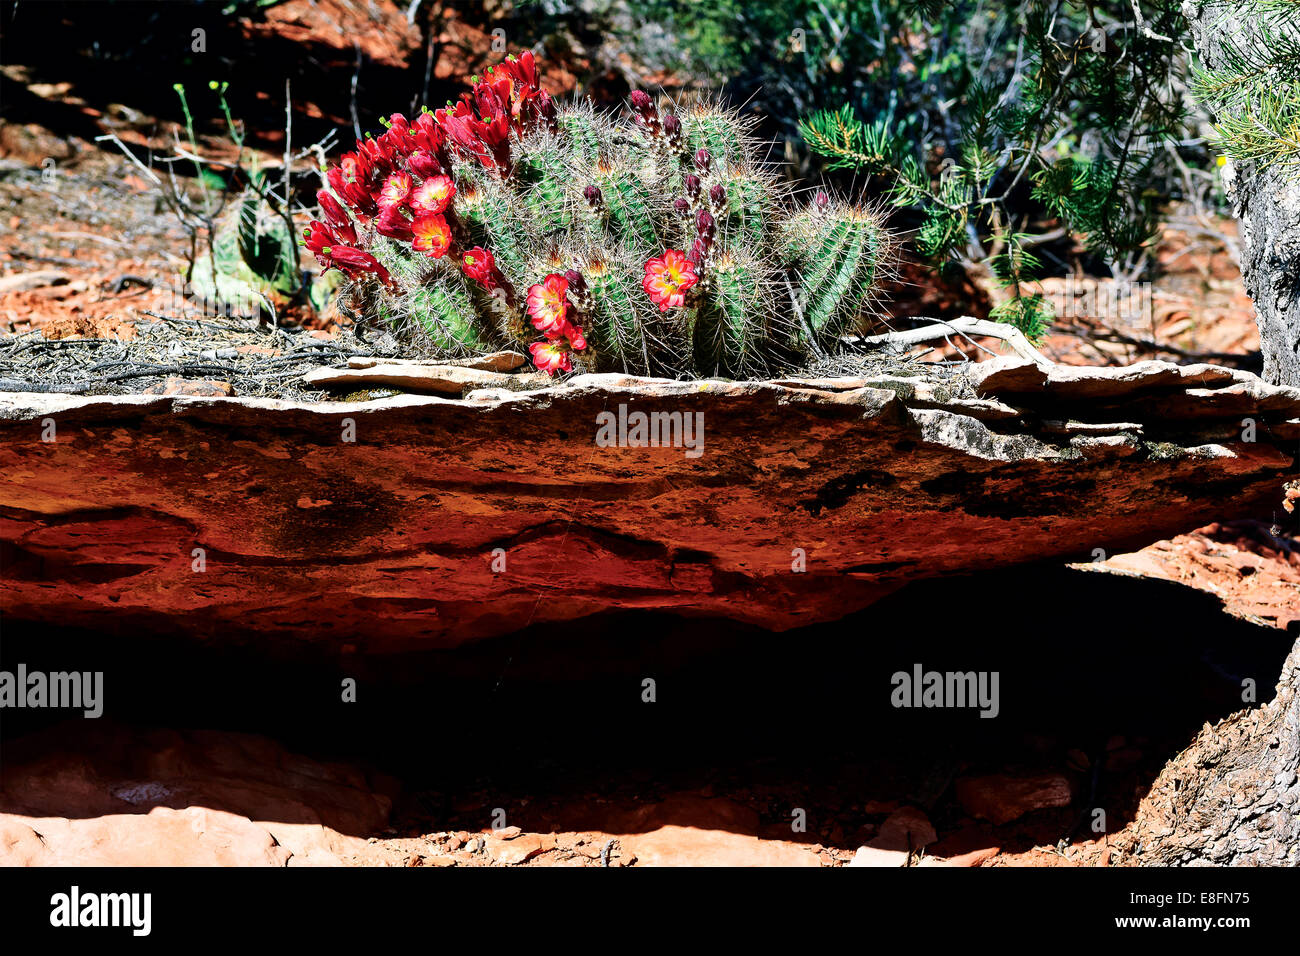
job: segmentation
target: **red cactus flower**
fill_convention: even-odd
[[[386,149],[406,156],[418,147],[415,137],[415,132],[403,114],[394,112],[389,118],[388,129],[379,139],[381,145]]]
[[[525,94],[534,93],[540,91],[539,77],[534,56],[531,51],[525,51],[517,57],[509,57],[495,69],[509,76]]]
[[[445,139],[443,131],[437,122],[436,115],[432,112],[422,112],[415,120],[411,127],[417,148],[435,154],[441,151]]]
[[[346,182],[351,183],[359,181],[362,177],[362,170],[363,162],[357,153],[345,153],[340,159],[337,169],[340,175]]]
[[[357,239],[355,229],[350,218],[336,199],[327,190],[319,190],[316,196],[324,218],[333,229],[337,237],[348,245],[355,245]]]
[[[426,178],[450,171],[450,159],[447,153],[447,134],[439,125],[434,112],[426,112],[417,117],[411,128],[412,134],[411,138],[416,148],[408,158],[408,165],[412,172],[422,177]]]
[[[516,103],[516,86],[514,78],[503,68],[497,69],[489,68],[485,77],[475,85],[476,98],[480,97],[480,91],[491,91],[490,96],[495,102],[489,101],[489,105],[484,109],[483,100],[479,99],[480,111],[485,118],[490,115],[494,116],[510,107],[509,111],[513,114]]]
[[[325,224],[317,220],[312,220],[303,234],[304,246],[315,255],[322,268],[329,268],[330,262],[328,255],[323,251],[334,246],[343,244]]]
[[[407,157],[407,166],[412,173],[426,179],[442,175],[443,165],[434,153],[419,147]]]
[[[568,282],[562,275],[552,273],[541,282],[529,288],[526,300],[528,313],[535,327],[544,332],[559,331],[566,318]]]
[[[552,376],[558,371],[571,371],[572,366],[569,354],[557,341],[547,341],[530,344],[530,350],[534,364],[540,370]]]
[[[374,274],[386,283],[391,281],[390,275],[375,257],[365,252],[337,242],[329,230],[321,222],[313,220],[308,228],[304,233],[305,245],[316,257],[323,269],[336,268],[353,278],[363,273]]]
[[[491,160],[490,154],[476,132],[477,121],[469,104],[462,99],[452,107],[438,110],[435,115],[437,122],[455,146],[463,152],[485,161]]]
[[[363,165],[355,154],[345,154],[340,161],[340,165],[330,169],[326,175],[330,188],[360,215],[369,218],[377,212],[377,206],[365,180],[368,167]]]
[[[684,304],[686,292],[697,283],[698,277],[693,266],[681,250],[669,249],[661,256],[646,261],[643,282],[643,289],[662,311]]]
[[[523,132],[538,120],[546,118],[551,109],[548,95],[541,88],[534,58],[532,52],[526,51],[518,57],[510,57],[490,73],[492,84],[504,101],[509,104],[512,123],[518,131]]]
[[[325,188],[317,191],[316,196],[325,220],[333,226],[349,224],[350,220],[337,200]]]
[[[535,110],[540,122],[544,124],[553,135],[557,135],[559,131],[558,116],[554,101],[550,94],[545,90],[541,90],[534,101]]]
[[[511,163],[509,142],[510,120],[508,110],[491,87],[480,84],[475,89],[473,96],[467,94],[452,108],[438,110],[435,117],[451,141],[463,152],[474,157],[487,166],[497,169],[504,175],[510,173]],[[475,115],[473,102],[478,104],[481,117]]]
[[[376,232],[380,234],[399,241],[409,241],[412,237],[412,224],[398,205],[385,205],[380,208],[378,215],[374,218],[373,223]]]
[[[442,215],[433,214],[419,217],[411,226],[413,236],[412,247],[415,251],[424,253],[434,259],[443,257],[450,247],[452,238],[448,223]]]
[[[392,207],[406,204],[412,191],[412,180],[410,174],[405,172],[396,172],[388,176],[378,197],[378,202],[381,207]]]
[[[409,201],[410,206],[417,214],[424,215],[440,214],[445,211],[456,192],[455,186],[451,178],[445,175],[438,175],[424,181],[410,194]]]
[[[488,250],[480,246],[476,246],[465,252],[463,256],[464,272],[466,276],[478,282],[486,288],[490,290],[498,284],[494,255]]]
[[[566,339],[573,350],[578,351],[584,351],[587,347],[585,336],[581,329],[567,318],[562,320],[556,328],[546,333],[547,339],[556,340],[562,338]]]
[[[511,128],[511,113],[508,99],[503,98],[498,90],[490,84],[480,83],[474,88],[474,98],[478,107],[479,119],[475,127],[475,131],[481,141],[496,153],[498,147],[507,142]]]
[[[373,255],[357,249],[345,246],[333,246],[325,250],[332,264],[354,278],[360,273],[374,274],[384,282],[389,284],[391,277],[387,270]]]
[[[379,138],[369,137],[357,141],[357,154],[381,177],[399,170],[401,163],[401,154],[395,146],[393,137],[386,133]]]

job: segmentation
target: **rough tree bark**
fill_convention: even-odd
[[[1300,643],[1296,641],[1283,667],[1273,700],[1258,708],[1240,711],[1202,730],[1192,744],[1165,767],[1143,800],[1134,821],[1121,834],[1116,845],[1143,865],[1300,865]],[[1263,378],[1273,383],[1300,387],[1300,179],[1276,166],[1262,169],[1229,161],[1223,168],[1225,187],[1241,225],[1244,285],[1255,303],[1264,361]],[[1211,69],[1225,66],[1225,39],[1248,37],[1256,24],[1233,16],[1234,7],[1219,0],[1186,0],[1182,8],[1190,23],[1197,53]]]
[[[1114,844],[1143,865],[1247,865],[1300,866],[1300,775],[1300,642],[1295,643],[1284,665],[1274,699],[1258,709],[1241,711],[1201,731],[1191,745],[1165,767],[1142,802],[1135,820]]]
[[[1223,167],[1223,184],[1241,225],[1242,269],[1245,287],[1255,304],[1264,363],[1263,378],[1273,384],[1300,386],[1300,181],[1293,170],[1276,165],[1262,168],[1229,160]],[[1249,50],[1251,36],[1257,28],[1257,20],[1232,15],[1236,6],[1220,0],[1185,0],[1182,9],[1190,24],[1197,55],[1211,69],[1225,68],[1230,41]]]

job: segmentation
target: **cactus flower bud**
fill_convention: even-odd
[[[700,209],[696,217],[697,237],[693,244],[689,258],[696,266],[703,266],[707,260],[713,247],[716,226],[714,218],[707,209]]]
[[[599,187],[592,185],[588,185],[583,192],[584,197],[591,208],[596,209],[602,205],[603,199],[603,194]]]
[[[720,184],[716,184],[709,190],[709,196],[710,204],[716,209],[723,209],[727,204],[727,192],[724,186]]]
[[[657,141],[662,137],[663,131],[654,102],[644,91],[636,90],[631,93],[629,97],[633,110],[636,114],[639,121]]]
[[[568,281],[570,289],[576,294],[580,295],[586,291],[586,283],[584,278],[581,273],[576,270],[571,269],[564,272],[564,278]]]
[[[565,279],[568,283],[569,291],[573,296],[580,311],[588,311],[592,306],[592,298],[590,290],[583,274],[575,269],[569,269],[563,273]],[[581,343],[570,334],[569,338],[574,348],[580,351],[586,348],[585,341]]]
[[[557,134],[559,130],[558,117],[553,99],[547,91],[541,90],[537,95],[536,105],[539,118],[553,135]]]
[[[663,128],[668,146],[674,152],[682,152],[684,148],[681,120],[674,114],[667,114],[663,120]]]
[[[819,190],[815,198],[815,203],[817,210],[823,212],[828,209],[830,202],[828,194],[823,190]]]
[[[701,179],[692,173],[685,178],[685,186],[688,196],[692,202],[698,200],[701,189]]]
[[[683,216],[689,215],[691,208],[690,202],[687,199],[679,198],[674,201],[673,206],[674,210],[679,214]]]
[[[694,160],[695,164],[702,174],[707,174],[710,169],[712,156],[706,148],[701,148],[695,152]]]

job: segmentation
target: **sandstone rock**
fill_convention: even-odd
[[[851,867],[901,867],[906,866],[908,859],[908,853],[904,851],[874,848],[869,846],[863,846],[858,848],[853,858],[847,865]]]
[[[998,774],[976,777],[959,778],[955,785],[958,799],[964,810],[972,816],[1000,825],[1017,819],[1032,811],[1048,808],[1069,806],[1074,796],[1069,780],[1061,774],[1046,773],[1030,776],[1013,776]]]
[[[364,836],[386,827],[392,801],[354,768],[324,764],[290,753],[270,740],[252,735],[216,732],[130,731],[96,721],[91,727],[66,725],[5,744],[5,768],[0,780],[0,865],[336,865],[362,850]]]
[[[622,846],[635,858],[638,866],[771,867],[817,867],[822,865],[818,856],[805,847],[785,842],[759,839],[753,836],[720,830],[702,830],[692,827],[665,825],[650,833],[621,837]]]
[[[158,806],[146,814],[116,814],[80,819],[24,817],[6,814],[0,816],[0,865],[53,866],[285,866],[293,853],[278,843],[267,829],[237,815],[196,806],[178,810]]]
[[[730,800],[686,794],[676,794],[658,803],[647,805],[608,822],[601,828],[617,836],[623,857],[635,857],[638,866],[822,866],[819,857],[807,847],[783,841],[758,839],[759,818],[757,813]]]
[[[165,382],[145,388],[144,394],[154,395],[178,395],[216,397],[234,395],[234,389],[229,382],[210,380],[189,380],[176,376],[168,376]]]
[[[74,315],[55,319],[42,326],[42,334],[46,339],[54,340],[90,338],[110,338],[125,341],[131,341],[137,337],[137,328],[130,320],[117,316],[91,317],[79,315]]]
[[[34,167],[44,167],[48,159],[62,160],[71,158],[78,151],[72,142],[53,133],[36,123],[22,124],[7,122],[0,127],[0,158],[10,159]]]
[[[1078,570],[1171,581],[1213,594],[1228,614],[1257,623],[1285,629],[1300,620],[1300,557],[1269,547],[1276,544],[1265,522],[1247,521],[1212,525],[1189,534],[1156,542],[1136,553],[1110,556],[1105,560],[1074,564]],[[1255,535],[1269,543],[1261,545]]]
[[[1015,356],[1007,356],[976,364],[969,374],[980,394],[999,396],[1005,394],[1032,393],[1047,387],[1048,371],[1040,364]]]
[[[909,852],[915,851],[937,840],[937,835],[927,816],[919,809],[912,807],[903,807],[890,815],[881,826],[877,836],[868,842],[867,847],[878,850]]]
[[[505,838],[490,836],[486,838],[486,851],[494,862],[504,865],[518,865],[545,851],[543,839],[539,834],[517,834],[511,838]]]
[[[436,362],[356,356],[349,358],[348,367],[352,369],[372,369],[378,366],[401,365],[422,366],[435,365],[439,366],[452,365],[463,368],[500,372],[510,372],[522,367],[527,361],[527,357],[518,352],[502,351],[482,356],[471,357],[459,360],[443,362]]]
[[[65,284],[70,281],[69,276],[64,272],[57,270],[42,269],[15,273],[0,277],[0,296],[17,291],[25,291],[54,285]]]
[[[1001,397],[1047,390],[1057,400],[1113,399],[1159,388],[1187,388],[1210,385],[1220,386],[1235,382],[1263,382],[1246,372],[1206,364],[1180,365],[1159,361],[1145,361],[1126,366],[1105,367],[1061,365],[1044,366],[1019,358],[1007,357],[976,365],[971,374],[980,392]]]
[[[1294,443],[1275,438],[1275,427],[1300,417],[1300,393],[1263,385],[1242,373],[1144,362],[1138,370],[1057,371],[990,361],[971,370],[973,385],[945,379],[902,391],[858,384],[667,381],[620,375],[584,375],[532,391],[514,391],[526,377],[444,366],[435,372],[454,394],[478,381],[474,400],[406,394],[367,402],[296,402],[249,398],[0,393],[1,613],[11,618],[77,626],[168,628],[200,640],[258,631],[260,640],[354,644],[369,653],[449,646],[539,623],[634,607],[729,618],[777,630],[843,617],[916,578],[1128,551],[1212,521],[1273,509],[1297,472]],[[599,447],[597,416],[619,410],[703,415],[703,444],[696,458],[684,447]],[[1181,402],[1180,418],[1129,414],[1148,396]],[[997,392],[981,421],[966,397],[980,382]],[[1241,441],[1242,406],[1260,421],[1257,442]],[[1051,422],[1084,423],[1087,434],[1061,434]],[[1213,399],[1218,386],[1233,389],[1229,412]],[[40,440],[46,419],[57,424],[57,441]],[[207,556],[203,575],[192,571],[195,548]]]
[[[979,867],[999,854],[1000,848],[996,846],[991,846],[946,858],[936,857],[926,857],[917,865],[924,866],[971,867]]]
[[[417,392],[432,392],[459,395],[468,388],[495,387],[514,389],[545,387],[549,382],[549,377],[541,373],[528,373],[511,375],[458,365],[377,364],[372,367],[339,369],[331,368],[315,369],[303,375],[303,382],[315,387],[381,385]]]

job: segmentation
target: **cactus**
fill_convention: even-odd
[[[797,333],[801,339],[822,335],[829,329],[837,329],[863,305],[878,280],[878,272],[887,239],[882,233],[873,215],[866,210],[846,205],[825,202],[792,218],[783,227],[785,256],[799,272],[804,323]]]
[[[211,255],[198,255],[194,260],[190,283],[194,294],[218,311],[257,313],[259,302],[273,314],[297,295],[302,285],[297,252],[291,227],[267,206],[257,191],[250,186],[217,222],[211,242]],[[257,172],[258,187],[265,190],[265,176]]]
[[[322,217],[305,232],[305,244],[324,266],[342,270],[353,300],[368,303],[369,318],[390,324],[412,349],[451,357],[503,347],[527,349],[538,367],[552,374],[579,369],[677,376],[757,376],[797,363],[806,352],[831,343],[860,316],[890,258],[891,240],[873,212],[821,194],[799,209],[764,160],[762,146],[740,113],[709,102],[679,108],[635,91],[627,115],[606,115],[584,103],[558,104],[539,86],[533,57],[526,53],[487,72],[459,102],[410,120],[394,113],[384,134],[363,140],[326,173],[330,189],[320,192]]]

